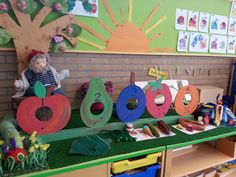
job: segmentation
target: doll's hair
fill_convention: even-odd
[[[50,56],[47,54],[36,54],[38,55],[34,55],[31,59],[29,63],[29,69],[37,73],[43,73],[49,70],[50,70]],[[39,58],[40,60],[41,58],[45,58],[46,60],[46,66],[43,70],[39,70],[35,65],[35,64]]]

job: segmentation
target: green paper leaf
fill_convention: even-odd
[[[40,98],[45,98],[46,96],[46,88],[45,87],[41,82],[37,81],[34,85],[34,91],[36,96]]]
[[[0,28],[0,44],[4,44],[8,43],[11,39],[11,34],[9,32],[4,29]]]
[[[163,79],[161,78],[155,82],[148,82],[149,85],[152,86],[152,91],[157,91],[158,89],[162,89],[162,84],[161,83]]]
[[[18,1],[17,5],[21,12],[28,14],[30,14],[34,12],[38,7],[38,4],[33,0],[18,0]]]
[[[83,29],[79,26],[75,24],[71,24],[69,25],[64,29],[63,30],[64,33],[71,37],[78,37],[80,34],[82,30]]]

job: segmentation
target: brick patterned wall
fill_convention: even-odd
[[[229,82],[231,65],[233,61],[232,58],[220,57],[175,56],[138,55],[114,54],[84,54],[67,53],[63,54],[52,54],[51,59],[52,65],[58,70],[65,69],[69,69],[71,77],[63,81],[62,80],[62,85],[65,90],[67,96],[71,103],[72,107],[79,107],[81,100],[81,96],[79,90],[80,86],[84,81],[88,81],[92,77],[100,77],[105,81],[111,80],[114,84],[115,91],[114,102],[121,90],[129,84],[129,79],[130,71],[135,71],[136,77],[136,81],[152,80],[153,78],[147,75],[148,69],[156,65],[161,71],[170,72],[172,79],[179,79],[177,80],[185,79],[189,80],[189,83],[195,85],[214,85],[223,88],[225,93],[227,93]],[[11,97],[15,92],[13,85],[14,79],[18,79],[16,57],[15,52],[0,52],[0,117],[11,111]],[[186,69],[187,69],[191,72],[187,73]]]

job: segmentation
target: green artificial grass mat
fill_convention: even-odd
[[[61,168],[72,165],[78,165],[77,169],[114,161],[130,158],[140,155],[151,154],[149,153],[159,152],[168,149],[176,148],[208,141],[213,140],[224,137],[234,135],[236,134],[236,127],[226,127],[222,126],[211,130],[199,133],[192,135],[188,135],[172,127],[171,128],[176,135],[167,137],[135,142],[117,142],[113,141],[111,145],[111,150],[106,154],[99,156],[93,157],[74,155],[69,154],[69,150],[72,142],[75,138],[58,141],[50,142],[51,146],[49,153],[49,165],[51,169]],[[79,110],[73,110],[70,121],[67,125],[66,129],[76,128],[85,126],[80,118]],[[99,134],[102,138],[107,139],[112,139],[112,137],[108,132],[101,134]],[[175,119],[165,121],[171,124],[175,124],[178,117],[179,117],[177,114]],[[115,122],[119,122],[119,120],[113,116],[109,121],[109,123]],[[152,117],[146,112],[142,117],[143,120],[146,117]],[[171,115],[175,114],[174,111],[167,114]],[[165,120],[167,116],[162,119]],[[154,119],[156,121],[160,119]]]

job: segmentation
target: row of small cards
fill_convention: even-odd
[[[184,52],[189,52],[187,51],[194,52],[200,52],[207,53],[208,51],[211,53],[220,53],[224,54],[226,53],[231,54],[235,54],[236,44],[236,37],[231,36],[217,35],[211,35],[203,33],[189,32],[183,31],[179,31],[178,41],[177,46],[177,51]]]

